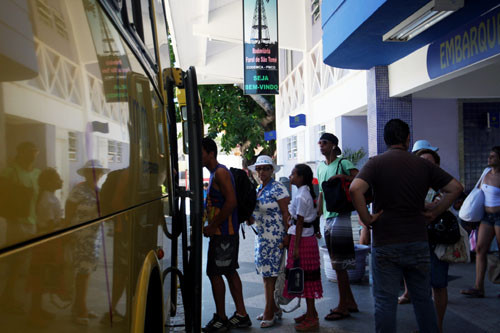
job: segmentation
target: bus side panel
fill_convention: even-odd
[[[162,136],[166,134],[160,119],[163,105],[141,64],[95,0],[67,1],[23,1],[5,0],[0,17],[0,43],[9,47],[0,48],[0,250],[28,240],[103,217],[162,197],[168,190],[162,187],[166,178],[168,155]],[[84,209],[76,209],[78,200],[85,195],[93,198],[95,205]],[[121,193],[120,200],[103,193],[106,180],[113,177],[119,181],[108,182],[107,193]],[[94,190],[87,193],[79,188],[80,183],[86,183]]]
[[[138,278],[147,255],[162,245],[166,255],[161,261],[162,266],[170,266],[169,243],[163,236],[161,225],[163,217],[161,210],[161,201],[155,201],[100,222],[90,225],[68,234],[50,239],[29,248],[0,257],[0,291],[13,279],[14,303],[4,303],[3,298],[0,307],[0,320],[4,332],[37,332],[42,328],[46,327],[58,332],[108,331],[113,321],[113,332],[126,332],[130,331],[133,300],[141,297],[137,292]],[[9,275],[7,268],[18,264],[20,274],[16,276]],[[85,318],[85,308],[98,318]],[[168,300],[169,289],[167,285],[163,292]],[[109,307],[113,308],[111,317]]]

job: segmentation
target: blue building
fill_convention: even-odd
[[[356,91],[346,92],[351,109],[338,112],[342,106],[335,102],[322,104],[311,115],[313,128],[310,132],[310,136],[318,136],[322,129],[321,124],[314,124],[314,118],[332,122],[328,115],[335,114],[334,125],[329,128],[338,135],[342,146],[361,146],[351,141],[364,140],[370,156],[380,153],[386,149],[382,134],[384,124],[391,118],[401,118],[410,124],[412,131],[412,140],[425,139],[441,149],[442,167],[461,180],[467,188],[471,188],[487,163],[487,156],[491,147],[500,143],[500,133],[498,117],[500,109],[500,87],[498,78],[500,73],[500,9],[498,1],[404,0],[375,0],[371,1],[355,0],[323,1],[321,6],[322,56],[325,65],[333,67],[337,73],[350,70],[345,84]],[[325,95],[342,95],[342,85],[327,91]],[[356,85],[351,85],[354,75],[363,76]],[[306,147],[314,147],[315,141],[312,137]],[[283,153],[281,161],[285,162],[289,156]]]

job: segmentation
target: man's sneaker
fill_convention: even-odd
[[[209,322],[202,330],[204,332],[224,332],[228,331],[228,322],[227,318],[226,320],[220,318],[215,312],[213,317]]]
[[[232,317],[230,317],[228,321],[229,323],[229,328],[245,328],[249,327],[253,324],[252,323],[248,314],[246,316],[242,316],[238,314],[235,312]]]

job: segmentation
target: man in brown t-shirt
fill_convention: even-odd
[[[439,332],[436,315],[431,297],[430,278],[430,252],[427,236],[427,224],[448,209],[463,189],[462,185],[450,175],[433,164],[408,152],[410,137],[408,124],[399,119],[392,119],[384,126],[384,140],[390,150],[370,159],[361,170],[351,185],[350,190],[354,206],[358,212],[361,222],[373,230],[372,256],[373,292],[375,299],[375,323],[377,332],[396,332],[396,319],[397,301],[401,279],[404,275],[411,297],[420,332]],[[444,194],[443,199],[433,205],[425,206],[423,202],[430,187]],[[367,208],[364,194],[371,186],[374,196],[374,214],[370,214]]]

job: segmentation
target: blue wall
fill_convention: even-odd
[[[496,102],[488,103],[474,102],[472,103],[463,103],[463,118],[464,140],[464,173],[465,177],[464,181],[466,190],[471,190],[479,178],[483,170],[487,165],[487,160],[491,147],[500,145],[500,128],[487,128],[487,112],[496,112],[500,111],[500,103]]]
[[[441,159],[441,167],[457,179],[460,179],[459,166],[459,152],[458,135],[459,117],[457,100],[453,99],[414,99],[412,100],[413,130],[413,137],[414,141],[423,139],[427,140],[434,146],[439,147],[438,153]]]

